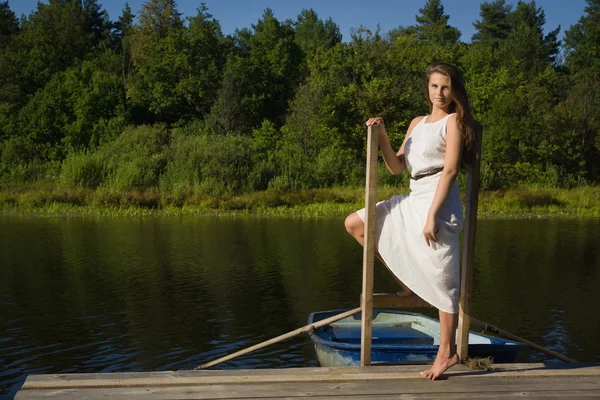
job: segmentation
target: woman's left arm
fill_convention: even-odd
[[[430,241],[437,242],[437,236],[436,216],[449,193],[458,173],[462,149],[462,136],[458,129],[456,121],[456,113],[448,118],[446,126],[446,152],[444,160],[444,168],[440,177],[433,200],[428,213],[427,219],[423,233],[427,245],[430,246]]]

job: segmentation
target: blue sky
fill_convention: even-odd
[[[219,21],[225,34],[233,33],[236,28],[251,27],[262,15],[265,8],[271,8],[279,20],[295,19],[303,8],[313,8],[321,19],[332,18],[340,27],[345,40],[349,39],[350,29],[361,25],[374,30],[379,22],[383,33],[399,26],[413,25],[419,9],[425,4],[425,0],[383,0],[375,1],[353,0],[304,0],[300,1],[282,0],[204,0],[210,13]],[[560,36],[584,14],[585,0],[538,0],[536,4],[543,9],[546,15],[545,31],[547,32],[561,25]],[[462,33],[461,40],[469,42],[474,32],[473,22],[479,19],[479,5],[482,0],[442,0],[446,14],[450,15],[449,23],[459,29]],[[10,7],[19,16],[23,13],[28,15],[36,6],[39,0],[9,0]],[[111,20],[116,20],[121,13],[125,0],[100,0],[101,5],[108,11]],[[202,0],[177,0],[178,10],[185,16],[195,15]],[[128,0],[131,8],[137,14],[145,0]],[[507,0],[507,3],[516,5],[517,0]]]

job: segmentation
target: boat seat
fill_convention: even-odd
[[[421,331],[415,329],[409,326],[399,326],[396,324],[383,324],[380,326],[374,322],[372,332],[372,341],[373,345],[430,345],[434,344],[434,338]],[[345,326],[334,325],[323,328],[324,333],[329,337],[331,341],[337,342],[354,343],[360,343],[361,339],[361,326],[355,326],[351,327]]]

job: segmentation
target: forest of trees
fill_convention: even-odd
[[[366,118],[377,115],[383,116],[394,147],[400,145],[412,117],[428,113],[424,72],[429,63],[440,61],[455,64],[464,72],[474,117],[484,126],[482,157],[482,188],[491,190],[516,185],[567,187],[599,183],[600,173],[600,0],[589,0],[579,23],[565,29],[564,41],[559,41],[560,27],[545,28],[545,12],[533,1],[509,5],[503,0],[482,3],[473,38],[462,38],[458,29],[450,25],[441,0],[425,0],[413,26],[399,27],[386,33],[359,27],[345,40],[333,19],[321,20],[314,10],[302,10],[295,20],[279,21],[269,8],[251,28],[239,29],[227,36],[203,3],[195,16],[183,18],[174,0],[148,0],[135,15],[127,3],[116,21],[112,21],[98,0],[49,0],[49,4],[40,3],[30,15],[17,18],[7,1],[0,1],[0,187],[45,183],[61,186],[119,191],[155,189],[179,197],[193,195],[357,185],[364,181]],[[398,177],[380,177],[384,183],[393,184]]]

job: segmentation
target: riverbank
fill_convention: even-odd
[[[114,193],[98,190],[82,189],[65,189],[49,186],[4,187],[0,191],[0,213],[79,216],[137,217],[154,216],[250,215],[281,216],[342,216],[364,206],[364,188],[339,188],[309,189],[294,191],[279,191],[271,190],[245,194],[213,196],[191,195],[174,198],[155,189]],[[479,199],[479,216],[486,218],[516,218],[568,217],[600,218],[600,187],[588,186],[569,189],[520,187],[497,191],[481,191]],[[399,193],[407,193],[409,189],[385,186],[378,188],[378,199],[382,200]]]

